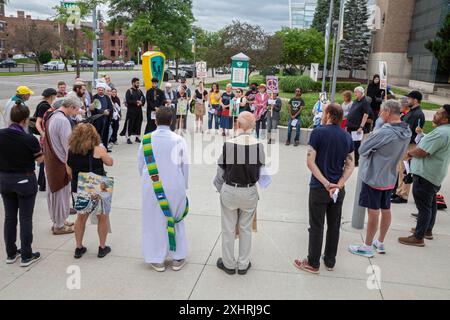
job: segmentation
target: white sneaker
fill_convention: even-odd
[[[382,254],[386,254],[386,251],[384,243],[380,242],[379,240],[375,240],[373,243],[373,247],[376,249],[377,253]]]
[[[151,263],[150,265],[155,271],[159,272],[163,272],[167,269],[166,268],[164,263]]]
[[[172,267],[173,271],[179,271],[185,266],[186,262],[186,260],[184,259],[180,260],[173,260],[173,262]]]
[[[364,244],[362,245],[350,245],[349,248],[349,252],[353,254],[362,256],[368,258],[373,258],[374,256],[373,246],[368,246]]]

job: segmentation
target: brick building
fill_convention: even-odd
[[[67,27],[55,21],[48,19],[44,20],[40,19],[33,19],[30,15],[26,15],[24,11],[17,11],[16,15],[6,16],[4,5],[0,5],[0,57],[4,58],[20,53],[27,54],[22,52],[17,52],[8,41],[14,34],[17,27],[32,23],[37,25],[40,28],[47,28],[53,31],[55,37],[59,38],[67,36],[68,31]],[[133,57],[137,55],[137,52],[132,51],[127,47],[126,38],[122,29],[111,31],[108,30],[104,21],[99,21],[99,33],[98,46],[100,54],[113,61],[121,59],[121,60],[128,61]],[[85,36],[83,32],[78,31],[78,47],[85,56],[92,57],[92,41]],[[91,23],[83,22],[82,26],[86,28],[92,28]],[[57,49],[53,54],[55,59],[59,57]]]

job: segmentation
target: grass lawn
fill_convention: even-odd
[[[15,76],[32,75],[41,75],[59,73],[67,73],[69,72],[59,71],[47,71],[43,72],[4,72],[0,72],[0,77],[8,77]]]

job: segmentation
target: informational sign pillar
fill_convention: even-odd
[[[362,187],[362,181],[360,176],[358,172],[357,182],[354,201],[352,218],[351,225],[354,229],[356,229],[360,230],[364,229],[365,218],[366,212],[366,208],[361,207],[359,204],[359,200]],[[360,161],[360,165],[361,165],[361,161],[365,161],[362,158]]]
[[[249,70],[250,58],[243,53],[239,53],[231,58],[232,60],[232,70],[231,81],[233,88],[245,88],[248,86],[249,76]]]
[[[157,78],[159,81],[159,87],[161,89],[164,78],[166,57],[163,53],[155,51],[147,51],[142,56],[142,69],[144,82],[146,90],[149,90],[152,86],[152,78]]]

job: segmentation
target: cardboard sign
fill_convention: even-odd
[[[380,85],[380,89],[385,90],[387,90],[387,62],[385,61],[380,61],[379,64]]]
[[[196,63],[196,67],[197,77],[200,78],[207,78],[208,75],[207,70],[207,63],[204,61],[200,61]]]

